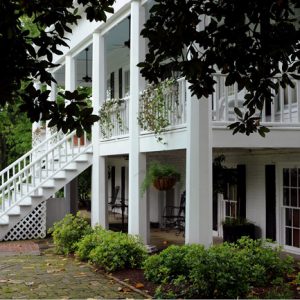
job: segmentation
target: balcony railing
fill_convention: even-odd
[[[274,98],[273,102],[264,106],[261,116],[261,124],[266,124],[267,126],[300,127],[300,81],[294,80],[295,88],[288,87],[284,89],[280,86],[278,94]],[[243,105],[244,102],[245,90],[238,91],[237,84],[230,86],[225,86],[226,75],[218,74],[215,77],[216,82],[214,94],[211,96],[212,104],[212,120],[214,125],[219,126],[225,126],[237,120],[237,117],[234,112],[234,107],[238,107],[242,112],[246,110]],[[186,82],[184,78],[179,78],[177,82],[176,88],[170,88],[164,94],[165,115],[169,124],[166,130],[171,130],[185,126],[187,120],[186,105]],[[127,137],[129,132],[129,97],[126,97],[119,108],[119,117],[114,111],[111,115],[111,120],[112,126],[109,134],[100,138],[118,138]],[[120,125],[120,118],[123,124]]]
[[[274,97],[273,103],[264,105],[261,117],[261,123],[264,123],[268,126],[300,126],[300,81],[294,80],[295,88],[288,87],[284,89],[280,86],[278,94]],[[212,104],[213,110],[212,115],[213,121],[215,125],[224,125],[236,121],[237,117],[234,112],[234,107],[238,107],[243,112],[245,109],[243,105],[245,93],[245,90],[238,91],[237,84],[230,86],[225,86],[226,75],[219,74],[215,76],[216,83],[215,92],[212,97]],[[275,83],[278,79],[274,79]]]
[[[177,80],[176,88],[170,88],[164,95],[164,106],[166,109],[166,115],[168,123],[170,124],[167,129],[172,129],[182,125],[186,123],[186,81],[182,78]],[[101,135],[100,139],[114,139],[118,138],[127,137],[129,132],[129,102],[130,100],[128,96],[127,98],[121,99],[123,100],[119,107],[114,111],[111,112],[110,117],[109,124],[103,125],[102,124],[102,128],[105,128]]]
[[[129,97],[128,97],[121,99],[120,104],[114,104],[112,110],[109,114],[108,118],[109,118],[108,122],[99,127],[102,127],[100,134],[100,139],[111,139],[116,138],[127,137],[129,132]],[[108,100],[106,101],[110,101],[112,100]]]

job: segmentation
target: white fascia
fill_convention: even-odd
[[[92,34],[95,32],[100,32],[104,34],[130,14],[130,0],[116,0],[113,6],[114,10],[114,14],[107,14],[107,22],[95,22],[97,21],[90,22],[84,17],[78,21],[78,24],[71,27],[72,33],[66,33],[67,42],[70,48],[64,47],[58,48],[64,53],[61,55],[53,55],[53,63],[58,64],[64,64],[64,59],[66,55],[70,55],[75,56],[83,50],[90,44],[92,43]],[[84,10],[82,6],[79,6],[79,12],[81,15],[84,14]],[[55,72],[58,67],[52,70]]]

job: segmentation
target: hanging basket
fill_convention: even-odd
[[[160,191],[167,190],[171,189],[175,184],[177,180],[177,178],[173,176],[171,177],[160,177],[154,180],[153,183],[154,187]]]

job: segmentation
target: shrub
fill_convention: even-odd
[[[101,235],[100,243],[91,251],[89,257],[91,262],[98,266],[103,268],[107,271],[113,271],[126,268],[137,268],[141,266],[147,255],[146,249],[142,243],[134,236],[119,232],[103,231]]]
[[[81,260],[85,261],[89,260],[90,256],[90,252],[96,247],[101,244],[103,234],[105,234],[105,230],[102,227],[98,226],[94,228],[92,232],[83,237],[77,244],[76,256]]]
[[[236,242],[237,247],[241,250],[245,250],[246,254],[250,260],[250,266],[260,265],[264,270],[263,274],[261,274],[261,277],[257,277],[253,278],[253,284],[257,286],[267,284],[275,279],[284,277],[288,273],[292,272],[293,260],[292,256],[281,257],[281,247],[277,246],[275,247],[271,247],[271,242],[262,240],[254,240],[244,237]]]
[[[75,216],[71,214],[67,214],[61,221],[55,223],[53,227],[49,231],[49,233],[52,233],[54,243],[57,253],[62,254],[67,254],[74,253],[77,248],[77,242],[83,237],[91,232],[92,230],[90,226],[86,220],[78,214]]]
[[[190,245],[178,246],[172,245],[165,249],[160,254],[156,254],[149,257],[147,259],[143,264],[144,274],[147,279],[153,282],[158,283],[173,279],[180,275],[188,275],[189,270],[185,259],[188,253],[201,253],[204,251],[204,247],[200,245]]]
[[[236,244],[232,244],[226,243],[205,249],[203,247],[194,245],[178,246],[172,246],[163,251],[159,254],[148,258],[144,264],[145,273],[145,277],[154,282],[161,284],[157,290],[155,296],[159,298],[232,298],[246,297],[249,293],[252,287],[260,287],[276,285],[276,281],[283,279],[287,272],[291,271],[292,267],[292,258],[280,259],[280,248],[274,250],[263,241],[253,241],[248,238],[243,238]]]

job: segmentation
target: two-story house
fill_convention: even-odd
[[[300,84],[297,80],[295,89],[280,89],[271,106],[264,108],[261,122],[271,129],[264,139],[256,133],[249,136],[234,134],[226,127],[235,120],[234,106],[241,106],[243,95],[235,86],[225,87],[225,76],[216,74],[215,93],[208,99],[198,99],[192,97],[186,81],[182,78],[177,79],[176,91],[172,90],[166,97],[169,125],[163,134],[163,142],[158,142],[154,133],[140,128],[138,118],[141,107],[140,95],[147,85],[137,66],[143,59],[147,50],[147,42],[139,34],[149,14],[152,1],[130,0],[117,0],[114,5],[115,13],[109,16],[106,23],[81,20],[68,36],[70,48],[62,48],[63,55],[54,57],[54,62],[62,65],[52,71],[57,81],[57,87],[53,83],[50,98],[56,100],[58,86],[72,91],[80,85],[91,87],[94,113],[98,114],[102,104],[113,98],[123,99],[120,109],[120,116],[124,125],[120,130],[116,116],[111,119],[115,125],[108,135],[103,135],[100,123],[93,125],[91,142],[73,142],[74,133],[64,136],[48,132],[43,143],[0,174],[0,230],[0,238],[7,239],[10,231],[14,232],[11,236],[15,237],[20,229],[20,221],[26,219],[25,228],[30,220],[29,215],[56,191],[66,185],[82,171],[92,164],[92,203],[91,220],[93,225],[98,224],[108,227],[109,202],[116,186],[120,186],[128,208],[128,232],[140,236],[145,243],[149,243],[150,233],[150,222],[161,223],[164,206],[168,204],[179,205],[181,192],[186,191],[185,223],[185,242],[211,245],[213,236],[221,233],[219,228],[225,215],[235,217],[237,212],[259,226],[262,238],[271,238],[281,244],[288,250],[300,253],[300,110]],[[148,166],[153,161],[167,162],[176,166],[181,174],[181,182],[176,184],[173,189],[163,192],[150,188],[143,194],[140,187]],[[226,156],[225,165],[237,170],[237,183],[229,185],[223,199],[219,198],[219,203],[213,200],[212,159],[222,154]]]

